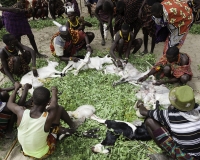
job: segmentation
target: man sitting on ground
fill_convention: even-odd
[[[185,86],[177,87],[171,90],[169,94],[169,98],[171,105],[168,110],[161,110],[157,109],[148,111],[144,106],[143,101],[138,101],[137,106],[141,114],[142,115],[148,117],[145,122],[146,127],[149,133],[154,140],[156,144],[168,154],[172,159],[183,160],[196,160],[200,159],[200,118],[200,108],[199,104],[195,103],[194,93],[192,88],[186,85]],[[152,158],[157,159],[164,159],[164,157],[160,157],[163,155],[154,154],[156,155],[152,155]]]
[[[60,28],[59,26],[59,32],[54,35],[51,40],[50,48],[54,56],[58,56],[62,61],[72,61],[77,62],[79,59],[80,58],[76,55],[79,50],[83,49],[87,49],[88,52],[92,53],[92,49],[90,45],[90,44],[94,38],[94,34],[90,36],[90,35],[85,34],[82,30],[74,30],[69,28],[65,26],[61,26]]]
[[[24,107],[19,105],[14,102],[16,98],[17,91],[22,86],[17,81],[15,84],[15,89],[10,97],[7,105],[10,110],[17,115],[18,137],[19,143],[21,144],[24,155],[32,157],[41,159],[45,158],[51,154],[55,149],[56,138],[60,139],[64,135],[69,135],[74,132],[77,127],[77,124],[71,120],[68,114],[63,107],[58,105],[58,99],[57,95],[58,91],[56,87],[52,87],[51,92],[52,90],[52,97],[50,100],[50,92],[47,88],[43,87],[39,87],[34,90],[33,95],[33,105],[31,109],[24,109]],[[71,129],[62,127],[59,127],[60,123],[60,119],[61,119],[70,126]],[[62,136],[57,137],[58,134]]]
[[[12,136],[13,126],[16,121],[16,115],[14,114],[8,109],[7,104],[9,97],[9,92],[13,90],[14,90],[14,85],[13,87],[5,88],[0,88],[0,138],[3,137],[8,138],[12,138]],[[24,105],[25,103],[26,98],[28,93],[29,88],[32,86],[28,84],[25,84],[23,88],[22,96],[20,98],[18,102],[19,105]]]
[[[183,53],[180,53],[178,48],[175,46],[168,49],[165,55],[163,55],[159,61],[160,62],[157,62],[148,74],[138,79],[139,82],[142,82],[146,80],[150,75],[153,75],[159,80],[154,83],[156,84],[154,85],[159,85],[169,83],[175,83],[177,82],[185,84],[192,78],[192,72],[190,67],[191,63],[191,61],[188,55]],[[160,80],[160,79],[164,77],[164,76],[168,77],[168,80]]]
[[[128,62],[129,54],[130,56],[130,51],[134,48],[133,52],[132,52],[133,54],[137,52],[141,47],[142,43],[143,42],[141,38],[135,39],[134,40],[134,35],[132,31],[130,31],[130,28],[128,24],[123,24],[120,31],[117,32],[115,36],[115,39],[110,49],[110,53],[111,57],[115,60],[118,67],[122,67],[122,64],[120,60],[121,59],[123,54],[125,58],[124,58],[126,62]],[[120,59],[118,58],[117,57],[114,52],[117,51],[119,54]]]
[[[4,74],[7,75],[10,80],[14,83],[15,81],[13,77],[13,73],[14,74],[18,76],[24,74],[25,74],[30,71],[29,64],[32,58],[32,68],[33,74],[36,78],[38,75],[36,68],[36,54],[34,50],[22,44],[11,34],[5,34],[3,37],[3,41],[6,45],[7,46],[3,48],[0,53],[1,65],[0,71]],[[20,50],[21,54],[18,53]]]

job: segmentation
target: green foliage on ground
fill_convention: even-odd
[[[67,110],[73,111],[78,107],[82,105],[87,104],[93,105],[96,109],[96,115],[104,119],[122,120],[123,121],[133,122],[134,120],[138,119],[135,113],[134,105],[136,101],[135,93],[139,89],[133,85],[127,83],[119,85],[115,87],[111,86],[113,82],[119,79],[119,77],[115,75],[105,75],[102,71],[98,71],[90,69],[88,70],[83,70],[76,76],[69,72],[66,76],[61,78],[57,78],[47,79],[44,86],[50,89],[53,86],[58,86],[59,95],[59,104],[63,106]],[[92,128],[100,128],[100,131],[98,132],[99,138],[95,139],[83,137],[78,137],[74,135],[65,139],[58,143],[56,150],[53,155],[48,158],[50,160],[65,159],[72,160],[108,160],[144,160],[149,159],[147,155],[160,152],[160,150],[153,141],[144,142],[140,141],[127,141],[122,137],[118,139],[114,147],[107,147],[111,149],[111,153],[107,155],[99,154],[95,154],[91,152],[91,147],[100,142],[105,138],[106,134],[106,127],[92,120],[87,120],[84,124],[78,128],[78,132],[82,132]],[[149,64],[145,62],[147,61],[152,64],[156,63],[154,55],[148,54],[144,56],[136,55],[131,55],[130,62],[135,66],[141,71],[145,71]],[[37,59],[37,68],[48,65],[47,64],[46,60],[42,59]],[[66,64],[62,61],[57,68],[60,71],[64,68]],[[95,55],[104,56],[108,53],[98,51]],[[9,83],[3,84],[6,86],[11,86],[11,82],[7,82]],[[56,61],[57,59],[53,57],[49,59],[51,60]],[[68,127],[67,125],[62,122],[62,126]]]
[[[200,24],[193,24],[189,32],[189,33],[196,34],[200,34]]]
[[[75,110],[79,106],[86,104],[93,105],[96,109],[96,115],[102,118],[107,119],[114,119],[131,122],[138,119],[135,113],[134,105],[136,101],[135,94],[138,88],[132,85],[128,84],[124,84],[114,87],[112,85],[113,82],[119,79],[119,77],[114,75],[106,75],[99,71],[93,70],[89,69],[91,70],[80,71],[80,73],[76,76],[69,72],[65,77],[61,78],[55,78],[47,80],[45,84],[46,88],[51,88],[53,86],[57,86],[60,94],[59,99],[59,104],[63,106],[67,110]],[[57,148],[54,154],[50,157],[48,159],[52,160],[56,159],[83,160],[94,160],[98,159],[102,160],[106,159],[115,160],[121,159],[122,160],[137,160],[148,159],[148,155],[160,151],[153,141],[146,142],[136,141],[125,141],[122,136],[116,143],[114,147],[107,147],[111,149],[111,153],[107,155],[97,154],[92,153],[91,147],[100,142],[105,138],[106,131],[106,127],[92,120],[87,120],[77,131],[82,132],[92,128],[100,128],[99,135],[99,139],[93,139],[82,137],[78,137],[74,135],[65,139],[61,142],[58,143]],[[155,60],[154,55],[146,55],[142,57],[138,55],[132,55],[130,61],[132,63],[137,66],[137,68],[144,71],[149,65],[144,61],[147,61],[154,65]],[[66,64],[62,62],[57,69],[62,70]],[[40,67],[47,63],[43,60],[39,60]],[[107,53],[97,52],[97,55],[103,56]],[[63,122],[62,124],[67,127]]]

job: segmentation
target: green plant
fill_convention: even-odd
[[[200,34],[200,24],[193,24],[191,28],[189,33],[196,34]]]

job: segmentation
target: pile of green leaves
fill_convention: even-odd
[[[119,79],[119,77],[115,75],[105,75],[103,72],[89,69],[91,70],[83,70],[76,76],[69,72],[66,76],[61,78],[57,78],[47,79],[44,85],[49,89],[53,86],[57,86],[60,94],[59,97],[59,104],[63,106],[66,110],[71,111],[75,110],[79,106],[87,104],[95,106],[96,111],[96,115],[104,119],[119,120],[131,122],[139,118],[135,115],[135,111],[134,106],[136,99],[135,94],[138,88],[130,84],[124,84],[114,87],[112,85],[113,82]],[[80,133],[89,129],[94,128],[100,128],[99,134],[99,138],[95,139],[83,137],[78,137],[74,135],[66,138],[58,143],[56,150],[48,159],[56,159],[83,160],[94,160],[99,159],[104,160],[105,159],[115,160],[119,159],[126,160],[136,160],[149,159],[147,155],[160,152],[160,150],[153,141],[144,142],[140,141],[126,141],[122,136],[117,140],[114,147],[108,147],[111,148],[111,153],[107,155],[99,154],[95,154],[91,152],[91,147],[100,142],[105,138],[106,134],[106,127],[103,125],[101,125],[95,121],[88,119],[83,125],[78,128],[78,132]],[[145,71],[149,65],[145,62],[147,61],[153,65],[155,61],[154,55],[148,54],[144,56],[136,55],[131,55],[130,62],[136,66],[141,71]],[[47,64],[46,60],[41,59],[37,59],[37,68],[48,65]],[[57,69],[61,71],[66,65],[64,62],[61,62]],[[106,52],[97,52],[97,55],[102,56],[106,55]],[[5,84],[5,86],[9,86],[12,84],[10,82]],[[68,127],[67,124],[62,123],[63,126]],[[54,61],[58,59],[50,58]]]
[[[50,88],[53,86],[57,86],[60,94],[59,99],[59,104],[63,106],[67,110],[73,111],[78,107],[82,105],[88,104],[93,105],[96,109],[96,115],[104,119],[120,120],[132,122],[134,120],[138,119],[135,114],[135,110],[133,107],[136,101],[135,92],[136,94],[137,89],[135,86],[128,84],[123,84],[118,86],[114,88],[112,85],[113,81],[116,81],[119,77],[112,75],[106,75],[100,71],[92,70],[86,70],[82,71],[76,76],[70,73],[68,73],[65,77],[61,78],[54,78],[46,81],[45,87]],[[88,120],[80,127],[78,129],[79,132],[82,132],[92,128],[100,128],[99,135],[99,139],[93,139],[82,137],[78,137],[74,135],[65,139],[61,142],[58,143],[57,148],[55,152],[49,159],[64,159],[75,160],[102,159],[100,160],[107,159],[115,160],[118,159],[127,159],[133,160],[140,159],[148,159],[148,155],[160,151],[153,141],[146,142],[136,141],[125,141],[122,136],[116,143],[114,147],[109,147],[113,149],[111,149],[111,153],[107,155],[97,154],[92,153],[91,147],[100,142],[105,138],[106,131],[106,127],[101,125],[93,120]],[[148,61],[153,64],[155,60],[154,55],[146,55],[142,57],[138,55],[133,55],[130,61],[134,64],[141,70],[145,70],[148,65],[145,61]],[[66,64],[61,62],[57,70],[62,70]],[[40,60],[41,67],[47,63]],[[97,54],[102,56],[106,54],[104,53],[98,52]],[[62,122],[63,125],[67,127],[67,125]]]
[[[196,34],[200,34],[200,24],[193,24],[189,32],[189,33]]]

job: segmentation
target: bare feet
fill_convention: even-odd
[[[145,50],[141,52],[141,54],[142,56],[148,53],[148,50],[146,48]]]
[[[102,39],[101,45],[104,46],[105,46],[105,39]]]
[[[37,53],[36,56],[38,58],[48,58],[48,56],[43,54]]]

